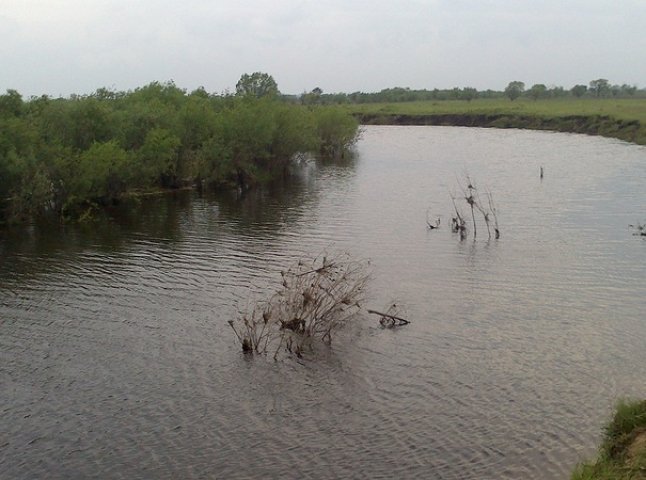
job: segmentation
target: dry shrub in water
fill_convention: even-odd
[[[275,356],[281,351],[286,350],[300,356],[313,339],[319,339],[327,344],[331,343],[333,334],[359,313],[369,275],[368,270],[369,262],[364,260],[353,260],[346,252],[329,257],[321,255],[310,261],[299,261],[287,270],[281,272],[282,286],[266,301],[257,303],[250,313],[229,322],[244,352],[264,353],[273,352]]]
[[[465,176],[466,188],[458,182],[459,186],[462,191],[462,197],[470,208],[472,216],[473,234],[474,240],[477,235],[477,226],[476,222],[475,211],[480,212],[486,225],[489,239],[491,238],[491,223],[493,222],[494,235],[496,239],[500,239],[500,232],[498,223],[497,210],[494,204],[492,193],[488,190],[486,192],[487,203],[482,201],[474,182],[467,173]],[[452,203],[454,207],[455,215],[451,220],[452,232],[460,234],[460,239],[463,240],[467,237],[467,222],[456,201],[456,195],[451,194]]]

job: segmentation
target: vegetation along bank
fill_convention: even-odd
[[[646,91],[627,85],[612,85],[604,78],[566,89],[537,84],[525,91],[524,82],[512,81],[504,91],[478,91],[473,88],[437,90],[386,89],[376,93],[326,94],[319,87],[300,95],[282,95],[270,74],[257,72],[241,76],[234,94],[209,94],[201,87],[189,93],[171,83],[156,82],[124,93],[101,88],[92,94],[67,98],[33,97],[26,100],[14,89],[0,96],[0,223],[23,222],[45,215],[67,220],[88,217],[98,208],[118,202],[122,197],[143,192],[194,185],[209,188],[233,187],[244,189],[284,174],[295,155],[308,152],[328,156],[339,156],[356,141],[359,124],[432,125],[534,129],[600,135],[646,145]]]
[[[502,99],[479,99],[468,102],[455,100],[443,101],[423,101],[403,103],[354,104],[346,107],[362,124],[373,125],[433,125],[529,129],[576,133],[605,136],[639,144],[646,145],[646,99],[599,99],[595,98],[569,99],[536,100],[520,99],[514,102]]]
[[[605,427],[602,443],[596,461],[580,464],[572,475],[572,480],[611,480],[646,479],[646,400],[640,401],[623,401],[618,404],[612,419]]]
[[[330,156],[339,156],[355,142],[359,123],[346,111],[337,106],[307,105],[289,101],[280,96],[275,82],[269,74],[242,75],[234,94],[212,95],[201,88],[189,93],[173,84],[155,82],[133,91],[119,92],[101,89],[92,94],[67,98],[35,97],[25,100],[16,90],[8,90],[0,99],[0,223],[31,221],[40,216],[55,216],[64,220],[88,217],[95,210],[117,202],[125,196],[138,192],[187,186],[247,188],[285,173],[295,155],[308,152]]]

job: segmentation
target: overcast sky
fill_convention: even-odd
[[[325,92],[371,92],[394,86],[434,89],[471,86],[480,89],[502,89],[512,80],[568,87],[598,78],[646,87],[646,0],[172,0],[0,0],[0,92],[13,87],[25,96],[45,94],[62,95],[90,93],[101,86],[125,91],[155,81],[172,80],[180,87],[190,90],[202,85],[210,92],[233,90],[241,74],[260,71],[272,74],[283,93],[299,93],[319,87]]]

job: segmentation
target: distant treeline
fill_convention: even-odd
[[[306,104],[388,103],[422,101],[465,100],[470,101],[477,98],[486,99],[507,98],[514,100],[520,97],[526,97],[534,100],[571,97],[578,98],[630,98],[635,97],[646,98],[646,89],[640,89],[632,85],[614,85],[604,78],[591,81],[588,85],[576,85],[569,89],[558,86],[547,86],[543,84],[535,84],[526,89],[524,82],[518,81],[512,81],[503,91],[491,90],[480,90],[470,87],[446,89],[414,89],[398,87],[384,89],[378,92],[370,93],[359,92],[347,93],[324,93],[320,88],[316,88],[309,92],[292,98]]]
[[[115,202],[129,192],[181,187],[186,185],[247,187],[284,173],[296,154],[310,152],[333,156],[340,155],[355,141],[358,128],[357,121],[340,108],[321,106],[304,106],[283,100],[271,76],[258,73],[241,77],[234,95],[213,95],[201,88],[189,93],[171,83],[155,83],[127,92],[100,89],[91,94],[66,98],[35,97],[25,100],[13,89],[0,96],[0,222],[29,220],[43,214],[54,214],[64,219],[82,217],[95,209]]]

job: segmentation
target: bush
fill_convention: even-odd
[[[358,123],[356,119],[345,112],[337,108],[329,107],[320,107],[314,110],[314,114],[319,142],[319,152],[324,155],[332,157],[338,157],[343,156],[346,151],[354,145],[358,138]]]
[[[8,216],[25,221],[43,211],[54,210],[64,217],[72,217],[85,212],[83,204],[105,204],[117,199],[130,188],[152,189],[199,182],[246,188],[282,175],[296,154],[317,151],[338,155],[356,140],[357,123],[349,114],[330,108],[312,110],[308,107],[288,103],[275,96],[210,96],[201,89],[190,94],[171,83],[153,83],[129,92],[113,92],[102,88],[93,95],[54,99],[40,97],[24,102],[18,92],[10,91],[0,99],[0,222]]]
[[[252,312],[229,322],[244,352],[255,353],[273,352],[275,357],[283,349],[300,357],[313,340],[318,339],[330,345],[334,334],[359,313],[364,296],[365,287],[368,280],[368,262],[352,260],[347,254],[339,254],[332,257],[320,256],[309,262],[300,261],[286,271],[281,272],[282,284],[280,289],[266,301],[257,303]]]

